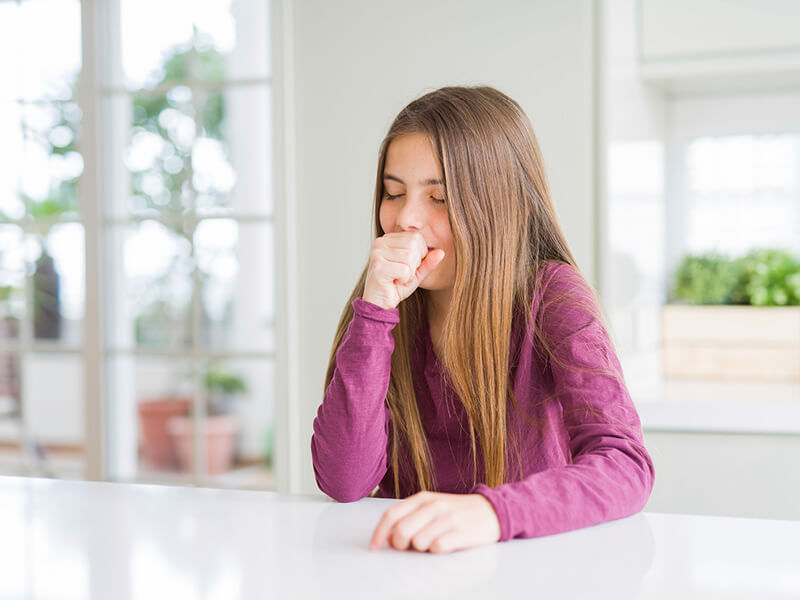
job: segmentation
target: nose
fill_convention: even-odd
[[[396,216],[396,225],[404,231],[416,231],[424,227],[427,219],[423,203],[409,195],[403,203]]]

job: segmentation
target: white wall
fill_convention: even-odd
[[[518,101],[529,115],[542,147],[557,211],[581,269],[594,281],[594,138],[593,43],[594,3],[590,0],[566,2],[511,0],[488,3],[475,0],[429,2],[410,0],[401,4],[391,2],[294,0],[293,59],[288,75],[294,79],[295,176],[298,235],[296,242],[299,343],[295,351],[300,364],[296,442],[302,453],[297,459],[301,474],[300,491],[316,492],[309,447],[313,419],[323,394],[323,381],[333,335],[341,310],[369,254],[371,229],[371,205],[379,144],[396,112],[417,96],[445,85],[491,84]]]

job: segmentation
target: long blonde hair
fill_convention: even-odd
[[[578,269],[553,209],[539,146],[528,118],[516,102],[492,87],[444,87],[414,100],[397,115],[380,146],[373,209],[376,238],[384,235],[378,218],[383,192],[383,172],[389,143],[404,135],[422,133],[429,138],[444,175],[448,212],[456,256],[456,272],[451,307],[443,327],[440,361],[468,416],[473,460],[473,479],[477,478],[477,443],[483,454],[486,483],[492,487],[510,480],[508,461],[507,409],[510,401],[518,407],[508,373],[511,362],[509,343],[514,315],[523,315],[527,331],[533,331],[540,347],[550,356],[548,341],[538,334],[532,303],[539,291],[539,270],[546,261],[559,261]],[[391,413],[391,457],[396,498],[400,496],[399,465],[400,442],[405,443],[420,490],[435,490],[428,447],[414,391],[411,352],[417,331],[425,315],[426,295],[418,290],[399,304],[400,321],[393,331],[395,347],[391,360],[391,375],[386,401]],[[332,379],[336,353],[353,315],[352,300],[363,295],[367,269],[366,265],[339,319],[325,380],[325,389]]]

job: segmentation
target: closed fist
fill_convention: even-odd
[[[444,249],[429,249],[422,234],[415,231],[388,233],[374,241],[368,267],[363,300],[387,309],[397,307],[400,302],[412,294],[432,271],[441,263],[445,255]]]

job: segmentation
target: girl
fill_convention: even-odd
[[[326,377],[324,398],[314,422],[311,453],[319,489],[340,502],[356,501],[376,490],[375,496],[407,499],[388,508],[375,530],[369,547],[378,549],[387,541],[395,549],[446,552],[510,539],[549,535],[628,516],[642,510],[655,480],[652,461],[643,445],[640,422],[627,390],[594,293],[579,271],[555,215],[536,138],[520,105],[491,87],[445,87],[413,101],[396,117],[380,147],[375,197],[375,239],[368,262],[340,318]]]

